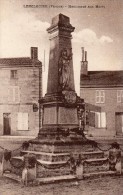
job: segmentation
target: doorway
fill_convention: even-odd
[[[116,129],[116,134],[119,135],[123,134],[123,113],[121,112],[117,113],[119,112],[115,113]]]
[[[3,113],[3,135],[11,135],[11,114],[9,113]]]

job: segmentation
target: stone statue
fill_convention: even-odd
[[[61,52],[61,55],[59,61],[59,82],[62,89],[63,90],[67,89],[69,88],[70,74],[70,61],[72,58],[72,54],[71,50],[73,49],[65,49],[67,48],[63,49]]]

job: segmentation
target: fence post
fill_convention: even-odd
[[[79,156],[76,162],[76,176],[78,180],[79,178],[79,180],[83,179],[83,164],[84,164],[81,157],[81,154],[79,154]]]
[[[27,186],[29,182],[34,182],[36,179],[36,156],[31,154],[27,154],[25,155],[24,156],[24,168],[22,172],[22,183]]]
[[[11,172],[11,165],[10,161],[11,157],[11,151],[10,151],[6,149],[5,149],[3,154],[1,166],[1,173],[3,176],[3,173],[7,171]]]
[[[116,171],[117,174],[121,174],[122,169],[121,168],[121,151],[118,143],[116,142],[115,142],[111,144],[111,149],[109,151],[109,170],[114,171]]]

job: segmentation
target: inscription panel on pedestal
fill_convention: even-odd
[[[61,124],[78,124],[77,111],[77,109],[75,108],[71,108],[59,107],[58,119],[58,123]]]
[[[45,108],[44,111],[44,115],[43,124],[56,124],[57,120],[56,121],[57,117],[56,112],[56,107],[51,107],[49,108]]]

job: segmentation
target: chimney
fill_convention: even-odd
[[[82,49],[82,55],[81,68],[81,75],[86,75],[87,77],[88,73],[88,66],[87,55],[87,51],[84,51],[84,47],[80,48]]]
[[[31,47],[31,59],[36,60],[38,59],[38,48],[36,47]]]
[[[82,49],[82,61],[84,61],[84,47],[80,48]]]
[[[87,63],[87,51],[85,51],[85,60]]]

